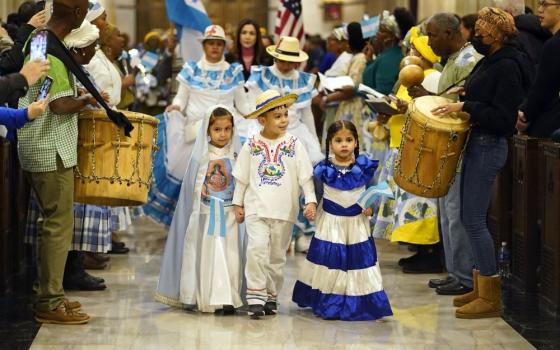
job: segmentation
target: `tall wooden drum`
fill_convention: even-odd
[[[453,102],[447,98],[436,96],[425,96],[416,99],[410,103],[405,124],[402,132],[403,136],[395,166],[394,179],[398,186],[410,193],[427,198],[436,198],[446,195],[453,182],[466,142],[470,125],[468,113],[460,112],[453,118],[449,116],[435,116],[430,112],[436,107]]]
[[[78,163],[75,169],[75,177],[74,198],[76,202],[96,205],[119,206],[136,206],[146,203],[152,175],[152,165],[153,153],[156,149],[158,119],[153,117],[134,112],[122,111],[128,118],[134,127],[130,137],[125,137],[123,129],[117,127],[107,116],[105,111],[101,109],[82,112],[79,117],[78,152]]]

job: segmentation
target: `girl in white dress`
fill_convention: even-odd
[[[239,143],[234,131],[234,122],[233,113],[225,105],[218,105],[209,109],[199,131],[188,168],[183,179],[180,198],[173,218],[166,245],[156,293],[156,300],[169,305],[207,312],[219,311],[225,314],[233,314],[235,309],[242,305],[240,294],[242,245],[232,203],[235,181],[231,174],[236,156],[235,149],[239,150]]]
[[[159,150],[154,161],[153,181],[148,200],[148,204],[144,206],[144,212],[157,221],[167,226],[170,224],[180,191],[182,179],[192,152],[195,139],[207,109],[219,103],[225,105],[232,111],[236,124],[236,128],[239,135],[244,135],[243,127],[248,123],[240,116],[251,113],[243,85],[244,85],[243,67],[237,63],[230,64],[225,61],[224,52],[226,41],[224,30],[218,24],[207,27],[202,41],[204,56],[198,62],[192,61],[186,62],[178,76],[179,86],[178,92],[171,105],[167,107],[165,114],[158,116],[160,123],[158,127],[158,144]]]

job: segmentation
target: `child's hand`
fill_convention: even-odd
[[[240,206],[235,205],[235,216],[237,223],[241,224],[242,223],[243,223],[245,215],[244,208]]]
[[[47,95],[45,99],[31,103],[28,107],[28,120],[34,120],[39,117],[43,115],[47,107],[49,100],[49,96]]]
[[[304,206],[304,210],[303,212],[306,219],[310,221],[314,221],[315,217],[317,204],[315,203],[308,203]]]
[[[368,217],[372,216],[373,214],[373,209],[371,208],[366,208],[368,209],[363,210],[362,214],[363,212],[363,216],[364,215]]]

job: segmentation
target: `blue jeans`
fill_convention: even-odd
[[[463,174],[461,186],[461,219],[467,233],[470,237],[475,265],[483,276],[491,276],[497,273],[496,259],[493,240],[487,226],[487,214],[489,206],[492,186],[499,171],[505,164],[508,152],[507,140],[505,138],[473,131],[470,136],[463,160]]]
[[[446,196],[438,199],[438,210],[440,230],[445,256],[445,262],[446,268],[450,276],[463,285],[472,288],[473,284],[472,277],[472,271],[474,264],[470,238],[462,224],[460,211],[461,205],[461,196],[460,191],[461,177],[461,173],[457,173],[454,182]]]

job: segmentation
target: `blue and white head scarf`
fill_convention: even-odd
[[[99,0],[90,0],[89,3],[88,8],[88,12],[86,16],[86,20],[90,22],[92,22],[102,15],[105,11],[105,8],[97,1]]]

